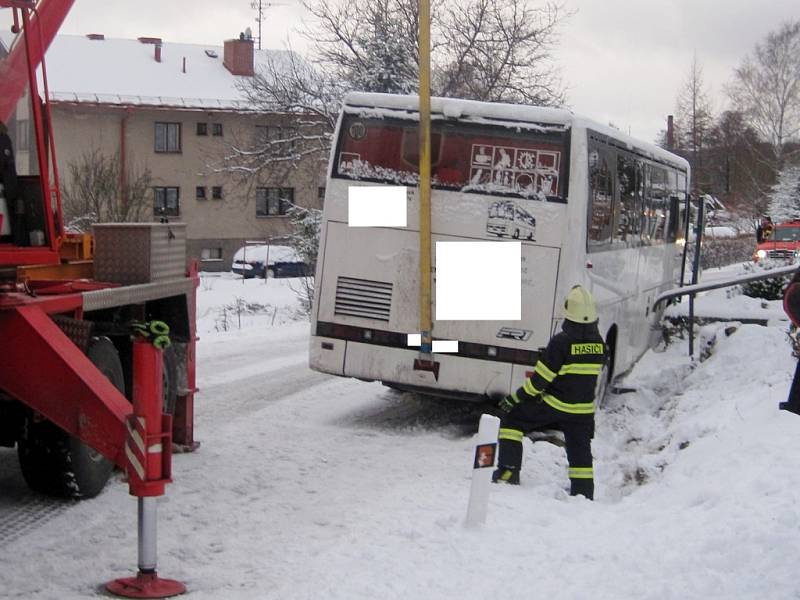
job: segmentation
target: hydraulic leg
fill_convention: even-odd
[[[131,495],[137,496],[138,514],[138,571],[135,577],[117,579],[106,584],[106,589],[116,595],[132,598],[165,598],[186,592],[186,587],[178,581],[160,578],[157,573],[157,512],[156,497],[164,494],[165,484],[171,481],[171,416],[163,414],[162,399],[162,351],[143,339],[136,339],[133,347],[134,371],[134,412],[129,421],[125,452],[129,462],[128,476]]]

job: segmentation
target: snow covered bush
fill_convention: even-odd
[[[705,269],[722,267],[736,263],[751,261],[755,247],[755,239],[753,235],[744,235],[736,237],[727,237],[705,238],[703,244],[701,255],[701,267]],[[690,243],[687,253],[687,273],[690,273],[694,254],[694,244]]]
[[[747,296],[755,298],[761,298],[767,300],[780,300],[783,296],[783,292],[790,279],[790,276],[785,276],[746,283],[742,285],[742,293]],[[763,262],[745,264],[745,269],[754,273],[765,272],[775,267],[784,266],[784,263],[776,263],[769,261],[761,261]]]
[[[300,283],[298,288],[294,290],[301,304],[301,309],[306,314],[310,314],[314,293],[314,275],[318,253],[320,228],[322,217],[322,211],[318,209],[301,207],[293,204],[287,212],[291,223],[293,232],[289,239],[289,243],[302,258],[307,266],[307,275],[299,279]]]

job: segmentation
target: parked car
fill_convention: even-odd
[[[267,245],[255,245],[240,248],[235,254],[232,265],[232,272],[242,275],[246,278],[252,278],[256,277],[283,278],[305,276],[307,272],[307,266],[295,250],[289,246]]]

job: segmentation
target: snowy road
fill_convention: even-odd
[[[637,391],[613,397],[598,415],[594,447],[597,486],[595,503],[567,496],[566,462],[562,448],[526,442],[521,487],[492,487],[487,525],[477,531],[463,528],[478,411],[475,406],[412,397],[372,384],[314,374],[305,367],[307,323],[204,334],[198,350],[201,371],[196,434],[203,444],[197,452],[175,456],[174,481],[159,504],[159,572],[186,582],[193,599],[485,600],[489,598],[557,597],[561,600],[784,599],[800,597],[794,566],[800,549],[800,454],[796,452],[800,418],[775,409],[785,397],[794,365],[782,326],[742,326],[728,337],[720,326],[704,327],[697,347],[714,337],[713,350],[704,362],[689,363],[683,342],[646,354],[622,385]],[[12,452],[0,452],[0,532],[7,531],[0,548],[0,597],[72,600],[96,595],[101,582],[134,572],[136,556],[135,501],[118,478],[96,499],[75,504],[50,504],[34,527],[27,516],[14,515],[8,504],[27,502],[23,488],[13,486]]]
[[[197,412],[196,429],[215,426],[218,422],[241,417],[263,408],[266,403],[277,401],[294,392],[320,385],[331,377],[308,370],[308,322],[301,322],[282,328],[279,336],[249,336],[234,340],[226,338],[213,338],[207,342],[203,339],[198,346],[198,369],[202,400]]]

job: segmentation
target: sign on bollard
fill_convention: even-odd
[[[499,430],[500,418],[487,414],[482,414],[480,421],[473,463],[473,471],[469,501],[466,520],[468,526],[480,525],[485,522],[488,508],[488,498],[491,481],[491,477],[496,460],[497,448],[497,439]]]

